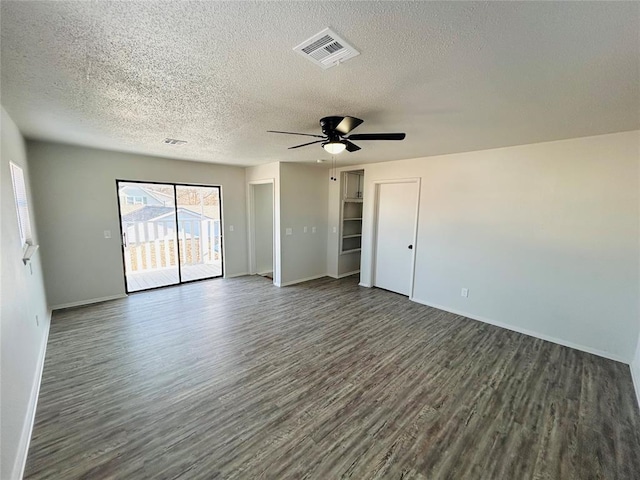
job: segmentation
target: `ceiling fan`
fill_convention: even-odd
[[[325,150],[331,154],[338,154],[345,150],[352,152],[360,150],[360,147],[351,142],[351,140],[402,140],[406,137],[405,133],[381,133],[359,134],[348,135],[350,132],[363,123],[363,120],[353,117],[347,116],[331,116],[322,118],[319,122],[322,130],[323,135],[318,135],[292,132],[278,131],[267,131],[270,133],[275,133],[297,135],[320,138],[321,139],[291,147],[288,149],[294,149],[314,144],[320,143]]]

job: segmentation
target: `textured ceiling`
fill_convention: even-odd
[[[406,131],[404,142],[360,142],[361,151],[336,157],[342,165],[451,153],[636,129],[640,128],[640,2],[127,2],[87,1],[67,2],[1,1],[1,102],[27,137],[102,148],[219,163],[253,165],[274,161],[313,162],[328,155],[317,145],[290,151],[286,147],[304,142],[304,137],[269,134],[268,129],[319,133],[318,119],[327,115],[353,115],[366,120],[356,133]],[[292,51],[293,47],[329,25],[362,53],[337,68],[322,70]],[[166,136],[189,141],[187,145],[172,148],[161,143]]]

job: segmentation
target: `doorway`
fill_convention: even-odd
[[[271,180],[267,182],[249,183],[249,190],[250,236],[250,269],[252,274],[257,274],[274,280],[274,245],[275,241],[274,230],[274,184]]]
[[[130,293],[200,280],[221,277],[223,272],[223,258],[221,228],[221,191],[219,186],[192,185],[169,183],[128,181],[116,180],[117,186],[126,292]]]
[[[413,285],[415,247],[419,193],[419,182],[415,180],[399,182],[381,182],[376,184],[376,195],[375,199],[376,211],[374,261],[374,286],[404,295],[411,296]]]

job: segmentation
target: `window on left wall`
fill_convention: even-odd
[[[15,164],[10,162],[11,175],[14,193],[14,197],[17,211],[18,222],[20,237],[23,249],[33,244],[32,230],[31,225],[27,192],[22,168]]]

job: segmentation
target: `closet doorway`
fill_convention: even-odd
[[[223,262],[221,214],[221,190],[219,186],[195,185],[117,180],[117,186],[126,292],[130,293],[194,281],[219,277],[223,275]]]
[[[275,263],[275,210],[274,183],[272,179],[263,181],[249,182],[248,190],[249,228],[250,233],[249,240],[250,272],[272,279],[276,278],[275,273],[276,268]]]

